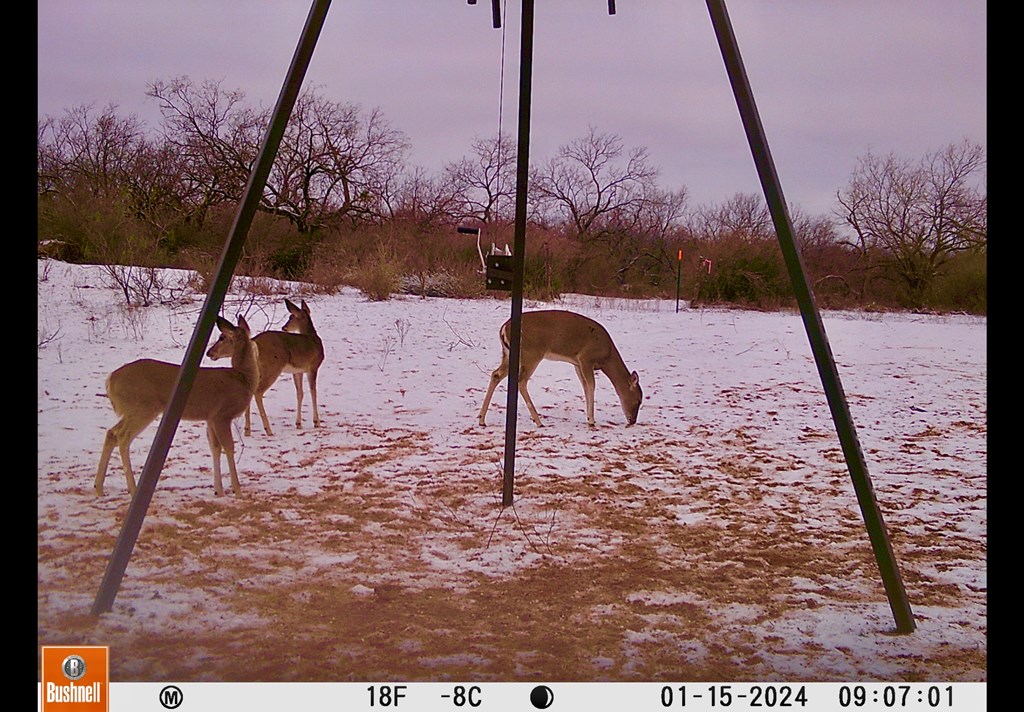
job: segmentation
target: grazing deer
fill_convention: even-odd
[[[257,406],[266,434],[273,435],[263,402],[263,395],[277,380],[283,372],[293,374],[297,400],[295,426],[302,428],[302,412],[303,394],[302,375],[307,374],[312,402],[312,415],[314,427],[320,426],[317,398],[317,372],[324,359],[323,343],[315,330],[308,305],[302,299],[300,307],[285,298],[285,304],[290,314],[289,318],[280,331],[266,331],[253,338],[258,350],[260,370],[260,382],[254,393]],[[251,435],[251,409],[247,407],[245,414],[245,435]]]
[[[198,369],[181,417],[185,420],[206,421],[208,439],[213,459],[214,487],[218,495],[223,494],[220,465],[220,453],[226,453],[233,492],[240,495],[240,488],[234,456],[232,421],[246,410],[259,381],[258,359],[248,325],[243,317],[239,316],[237,327],[218,315],[216,323],[222,333],[207,353],[211,358],[230,357],[231,367],[202,367]],[[107,395],[120,420],[107,431],[95,482],[95,493],[102,497],[104,480],[113,447],[118,446],[130,494],[135,494],[136,484],[130,461],[130,445],[137,435],[167,409],[181,366],[171,363],[149,359],[140,359],[122,366],[111,373],[106,380]]]
[[[521,324],[520,367],[518,387],[537,426],[542,426],[541,420],[527,390],[527,382],[543,359],[568,362],[574,365],[585,394],[588,425],[595,426],[594,412],[595,370],[603,371],[615,388],[629,425],[635,424],[643,396],[637,372],[630,373],[606,329],[596,321],[576,313],[559,310],[523,312]],[[495,388],[509,374],[509,320],[498,330],[503,352],[501,364],[493,372],[479,416],[480,425],[485,425],[485,417]]]

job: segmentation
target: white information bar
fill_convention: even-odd
[[[987,683],[698,683],[676,682],[654,683],[486,683],[217,683],[213,682],[145,683],[112,682],[109,693],[109,712],[159,712],[181,708],[182,712],[218,712],[235,709],[248,712],[302,710],[335,711],[342,712],[388,710],[415,712],[520,712],[538,709],[572,712],[627,710],[634,712],[676,710],[733,710],[839,712],[887,710],[937,710],[945,712],[980,712],[987,709]],[[38,709],[45,710],[41,696]]]

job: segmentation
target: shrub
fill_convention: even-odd
[[[712,270],[697,283],[697,300],[704,302],[726,302],[768,308],[777,307],[791,299],[792,293],[787,276],[783,273],[780,256],[769,255],[764,252],[732,255],[712,262]]]
[[[321,293],[329,294],[334,293],[347,282],[350,272],[349,264],[350,260],[346,250],[333,242],[323,241],[318,243],[313,249],[305,271],[301,277],[302,281],[310,284],[312,289]]]
[[[930,307],[944,311],[955,310],[978,314],[987,314],[987,255],[983,252],[973,252],[957,255],[947,264],[944,273],[937,278],[932,287],[927,303]]]
[[[109,286],[120,291],[124,297],[126,305],[130,307],[146,307],[163,300],[166,286],[163,281],[161,270],[153,267],[143,267],[131,265],[111,264],[104,264],[103,269],[105,278]]]
[[[458,295],[459,288],[458,283],[454,275],[447,271],[429,273],[405,274],[400,278],[401,293],[425,297],[454,297]]]
[[[308,269],[313,251],[311,242],[301,242],[288,244],[278,248],[270,253],[267,258],[268,268],[275,277],[286,280],[298,280],[303,273]]]
[[[379,242],[375,251],[364,262],[361,269],[353,276],[354,285],[368,298],[373,301],[388,301],[392,295],[400,291],[400,281],[403,269],[392,248],[383,242]]]

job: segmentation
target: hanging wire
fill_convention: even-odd
[[[505,52],[505,29],[507,26],[507,10],[508,4],[506,0],[502,9],[500,63],[499,80],[498,125],[498,130],[496,156],[497,160],[496,191],[497,196],[501,196],[502,160],[503,101],[504,92],[503,90],[504,80]]]

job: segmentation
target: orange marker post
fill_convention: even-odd
[[[676,314],[679,310],[680,293],[681,275],[681,266],[683,255],[683,251],[680,247],[678,251],[677,270],[677,278],[676,301]]]

